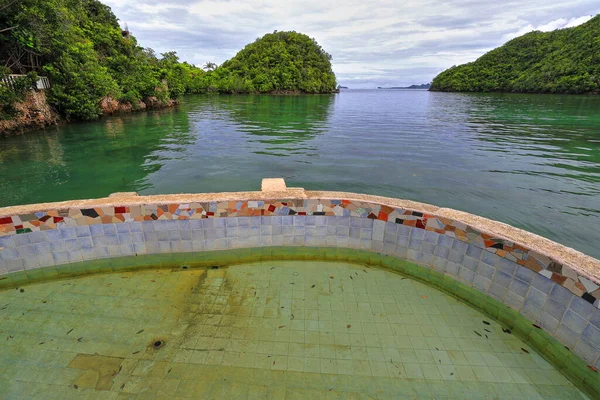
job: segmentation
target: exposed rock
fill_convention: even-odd
[[[27,93],[24,101],[15,104],[15,108],[19,111],[19,115],[10,120],[0,120],[0,134],[6,135],[19,134],[29,131],[41,129],[51,125],[56,125],[59,119],[58,115],[47,102],[45,91],[32,91]]]

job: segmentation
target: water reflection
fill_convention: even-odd
[[[197,111],[204,115],[210,114],[212,120],[219,119],[230,124],[234,124],[237,131],[248,135],[244,139],[254,154],[283,157],[299,154],[310,156],[315,156],[319,150],[316,145],[309,143],[313,138],[328,131],[328,120],[334,105],[335,95],[287,96],[279,96],[249,95],[247,96],[209,96]]]

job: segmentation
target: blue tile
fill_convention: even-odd
[[[454,276],[457,276],[460,270],[460,265],[453,262],[448,261],[446,264],[446,273],[450,274]]]
[[[591,324],[588,324],[584,329],[581,336],[582,338],[583,339],[589,343],[597,349],[600,349],[600,329]]]
[[[155,231],[155,226],[154,221],[145,221],[141,223],[142,229],[142,231],[145,232],[151,232]]]
[[[557,302],[562,304],[566,307],[570,302],[572,297],[574,296],[572,292],[560,285],[556,284],[555,284],[550,293],[550,297],[557,301]]]
[[[81,237],[83,238],[79,238],[78,241],[80,248],[82,248],[89,249],[93,247],[93,242],[91,237]]]
[[[79,226],[75,227],[77,237],[87,237],[91,236],[90,227],[86,225],[84,226]],[[122,225],[127,226],[126,224],[119,224],[120,227]]]
[[[411,232],[411,227],[402,225],[398,225],[397,230],[398,235],[401,236],[409,236]]]
[[[61,252],[53,252],[52,255],[53,259],[55,264],[61,264],[68,263],[69,261],[69,257],[67,252],[65,251]]]
[[[553,316],[546,312],[542,312],[540,315],[539,321],[538,321],[542,328],[548,332],[553,333],[555,332],[559,325],[559,321]]]
[[[411,233],[411,240],[414,239],[419,240],[423,240],[425,236],[425,230],[417,228],[412,228]]]
[[[538,273],[533,280],[533,282],[532,286],[545,293],[548,294],[550,293],[552,289],[555,284],[553,281]]]
[[[168,241],[169,239],[169,232],[167,231],[161,231],[163,230],[155,232],[157,235],[157,239],[159,242],[164,241]]]
[[[29,233],[31,243],[33,244],[38,243],[46,242],[46,236],[45,232],[38,231],[34,231],[34,232]]]
[[[248,230],[249,237],[250,236],[260,236],[260,226],[250,226]],[[305,231],[304,232],[305,228],[304,226],[295,226],[295,233],[304,235]],[[216,232],[217,238],[224,238],[225,234],[223,230],[219,229]]]
[[[504,298],[508,290],[507,287],[502,286],[496,283],[492,282],[492,283],[488,292],[489,294],[498,299],[502,301]]]
[[[134,251],[137,254],[143,254],[147,253],[146,244],[144,243],[136,243],[133,245]]]
[[[424,241],[422,243],[422,252],[425,253],[429,254],[433,254],[436,245],[432,243]]]
[[[116,224],[116,229],[117,233],[129,233],[130,231],[130,223],[124,222],[125,223],[120,223]],[[78,236],[89,236],[87,235],[80,235],[78,229]],[[82,226],[81,228],[85,227],[86,226]],[[89,234],[89,229],[88,232]]]
[[[199,230],[203,229],[203,219],[193,219],[191,220],[190,221],[190,229],[193,230]],[[264,217],[262,218],[266,218],[268,217]],[[236,218],[231,218],[234,219]]]
[[[438,245],[435,249],[433,254],[440,258],[447,259],[449,255],[450,251],[450,247],[448,246],[442,246],[439,242]]]
[[[521,313],[536,323],[540,317],[542,312],[540,304],[536,302],[529,298],[527,298],[521,310]]]
[[[425,231],[425,236],[424,238],[425,242],[433,244],[437,244],[440,234],[436,233],[438,232],[429,231]]]
[[[599,353],[598,349],[592,346],[588,341],[584,340],[579,340],[576,345],[574,350],[576,354],[577,354],[590,364],[594,362],[598,358]]]
[[[544,293],[536,289],[537,288],[530,287],[530,288],[527,294],[527,301],[531,301],[536,303],[541,308],[546,301],[548,296]]]
[[[234,218],[226,218],[226,226],[227,228],[232,227],[237,227],[238,225],[238,218],[232,217]],[[269,218],[267,217],[262,217],[265,218]]]
[[[477,274],[491,280],[494,274],[495,270],[495,268],[487,264],[480,261],[477,264],[476,270]]]
[[[34,253],[37,255],[45,254],[50,252],[50,247],[49,243],[45,242],[39,242],[41,243],[37,243],[33,244]]]
[[[495,266],[495,264],[500,257],[499,257],[495,254],[488,251],[484,251],[482,254],[481,261],[491,266]]]
[[[136,221],[134,222],[132,222],[128,223],[131,232],[136,232],[141,233],[142,231],[142,222]]]
[[[0,252],[1,256],[0,259],[5,260],[12,260],[17,259],[19,258],[19,254],[17,248],[11,247],[13,248],[5,248],[1,251]]]
[[[305,226],[305,216],[294,216],[293,219],[293,225],[296,226]],[[255,219],[253,218],[252,218],[253,220]],[[348,224],[347,226],[349,226]]]
[[[129,232],[128,234],[120,234],[116,237],[118,237],[118,243],[121,244],[132,244],[132,236]]]
[[[89,229],[93,237],[105,235],[101,224],[95,224],[89,226]],[[63,234],[63,238],[67,238],[71,239],[74,238],[75,234],[73,237],[65,237]],[[64,232],[67,229],[63,229]]]
[[[566,309],[566,307],[562,304],[556,301],[551,298],[548,298],[544,306],[544,311],[551,315],[560,321],[562,319]]]
[[[569,308],[578,314],[585,319],[589,319],[593,312],[598,312],[598,309],[592,305],[592,304],[580,297],[573,296]]]
[[[473,285],[482,292],[487,293],[491,285],[491,280],[484,277],[480,275],[476,275],[473,281]]]
[[[51,242],[62,241],[63,239],[62,235],[61,230],[57,229],[53,229],[51,230],[45,231],[47,238],[48,241]]]
[[[9,235],[11,236],[6,236],[0,237],[0,247],[15,247],[17,246],[14,240],[14,237],[20,235]]]
[[[158,241],[158,233],[153,231],[149,232],[150,231],[147,231],[143,233],[144,237],[144,241],[150,242],[151,241]]]
[[[336,230],[336,234],[337,236],[348,237],[349,235],[349,227],[342,226],[338,226]]]
[[[217,228],[225,228],[226,226],[226,218],[217,218],[213,219],[214,223],[214,227]]]
[[[476,259],[465,255],[462,264],[463,266],[473,271],[475,271],[477,268],[479,261]]]
[[[579,337],[579,335],[572,331],[567,327],[563,324],[560,324],[555,332],[554,336],[558,339],[560,343],[570,348],[574,347]]]
[[[178,220],[178,230],[181,231],[189,231],[192,229],[191,226],[191,221],[189,220]]]
[[[412,236],[410,237],[409,246],[407,246],[411,249],[416,250],[420,250],[422,245],[423,241]]]
[[[526,283],[518,279],[514,278],[511,283],[510,288],[511,291],[521,296],[521,297],[525,297],[526,296],[529,289],[529,285]]]
[[[587,325],[587,321],[580,316],[576,313],[569,309],[566,312],[562,320],[562,324],[563,324],[572,331],[576,333],[576,334],[580,334]]]
[[[497,269],[507,274],[513,276],[517,268],[519,265],[514,262],[507,259],[506,258],[498,257],[496,260],[496,264]]]
[[[94,237],[93,240],[94,246],[101,246],[118,245],[118,239],[116,235],[106,235],[102,236]]]
[[[511,276],[500,271],[496,271],[496,272],[493,278],[493,281],[498,284],[506,288],[508,288],[511,282],[512,278]]]
[[[530,284],[536,274],[535,272],[527,268],[522,266],[518,266],[515,270],[514,276],[518,278],[524,282]]]
[[[407,247],[409,246],[409,237],[407,236],[399,236],[397,241],[396,243],[398,246]]]
[[[475,277],[475,273],[471,270],[467,268],[462,267],[461,266],[459,275],[464,281],[468,282],[472,282]]]
[[[112,224],[103,224],[102,227],[103,231],[105,235],[116,235],[116,224],[110,223]]]
[[[448,260],[453,261],[451,262],[459,263],[459,264],[463,262],[464,255],[465,254],[461,252],[456,250],[450,250],[450,252],[448,256]]]
[[[79,242],[77,239],[66,239],[68,240],[64,240],[64,243],[66,251],[70,252],[71,251],[75,251],[80,249]]]
[[[31,244],[31,242],[29,234],[25,233],[26,234],[19,234],[13,235],[14,243],[15,241],[16,246],[20,246],[24,245]]]
[[[293,216],[285,216],[283,217],[282,218],[282,223],[285,227],[287,225],[292,226],[294,225],[294,221]],[[337,220],[338,219],[332,219],[332,226],[336,226]],[[247,220],[247,218],[244,218],[244,220]]]
[[[181,236],[180,231],[176,230],[176,231],[169,230],[171,231],[167,231],[168,235],[168,240],[171,241],[177,241],[181,240]]]
[[[67,250],[63,241],[56,241],[54,242],[49,242],[50,250],[52,253],[57,252],[63,252]]]
[[[34,255],[33,249],[33,245],[29,244],[23,244],[25,245],[18,246],[17,249],[20,258],[25,258]]]
[[[460,240],[456,239],[453,244],[452,247],[453,250],[460,252],[463,254],[465,254],[468,247],[468,245],[467,243]]]
[[[480,248],[472,244],[469,244],[466,251],[466,255],[468,255],[468,256],[476,259],[479,260],[483,252],[484,251]]]
[[[593,311],[591,316],[589,320],[590,320],[590,324],[591,323],[600,329],[600,309],[594,307],[594,311]]]
[[[455,239],[447,235],[441,234],[438,239],[438,245],[442,247],[448,248],[448,249],[452,248]]]

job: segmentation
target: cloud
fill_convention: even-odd
[[[241,48],[266,33],[276,30],[296,30],[315,38],[333,57],[333,68],[341,84],[353,87],[397,86],[429,82],[438,73],[451,66],[474,60],[486,52],[517,36],[533,30],[547,31],[579,25],[600,12],[600,5],[597,0],[506,0],[501,2],[496,0],[374,0],[366,2],[362,0],[306,0],[302,1],[282,0],[262,0],[244,1],[222,0],[102,0],[110,6],[123,24],[127,24],[142,46],[154,48],[158,53],[175,50],[182,60],[201,65],[209,61],[219,64],[235,55]]]

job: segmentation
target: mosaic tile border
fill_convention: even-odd
[[[342,199],[337,200],[315,199],[281,199],[279,200],[257,200],[125,205],[90,208],[72,208],[37,212],[30,214],[0,216],[0,238],[13,235],[71,227],[141,221],[187,220],[238,217],[273,216],[305,216],[315,218],[320,216],[357,217],[394,223],[441,234],[485,250],[500,257],[516,263],[561,285],[577,296],[600,308],[600,277],[579,275],[575,270],[534,250],[508,240],[481,232],[462,222],[434,215],[426,212],[403,209],[361,201]]]

